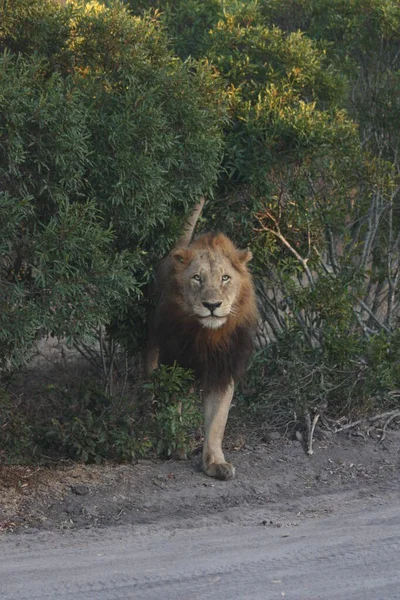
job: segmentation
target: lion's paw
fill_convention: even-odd
[[[214,463],[204,469],[205,473],[209,476],[215,478],[219,480],[229,480],[234,478],[235,474],[235,467],[230,463],[225,462],[223,463]]]

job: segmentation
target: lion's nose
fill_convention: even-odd
[[[204,302],[202,303],[205,308],[209,309],[211,313],[217,308],[221,306],[222,302],[212,303],[206,302]]]

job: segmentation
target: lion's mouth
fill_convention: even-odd
[[[211,315],[203,316],[198,316],[199,320],[203,326],[203,327],[212,329],[216,329],[224,325],[226,321],[227,317],[226,316],[222,316],[210,314]]]

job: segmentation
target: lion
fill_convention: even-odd
[[[222,233],[205,233],[190,244],[191,236],[204,203],[202,198],[187,223],[184,234],[158,269],[156,279],[158,302],[151,322],[146,361],[146,371],[149,376],[159,363],[170,365],[177,363],[186,369],[192,369],[203,391],[204,435],[202,466],[208,476],[223,480],[232,479],[235,474],[235,467],[225,460],[222,447],[225,428],[234,391],[234,383],[243,376],[253,348],[254,331],[258,318],[255,293],[251,275],[246,266],[253,256],[248,249],[240,250]]]

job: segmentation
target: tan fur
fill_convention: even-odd
[[[234,467],[226,462],[222,450],[223,436],[234,389],[234,379],[241,376],[251,349],[252,331],[256,324],[258,315],[253,284],[247,265],[252,256],[249,250],[238,250],[225,235],[208,233],[202,236],[187,247],[175,247],[159,269],[157,277],[159,300],[153,323],[147,355],[147,368],[150,373],[159,360],[171,365],[175,360],[186,368],[193,368],[204,392],[204,420],[205,434],[203,452],[203,469],[207,475],[221,479],[231,479],[234,475]]]

